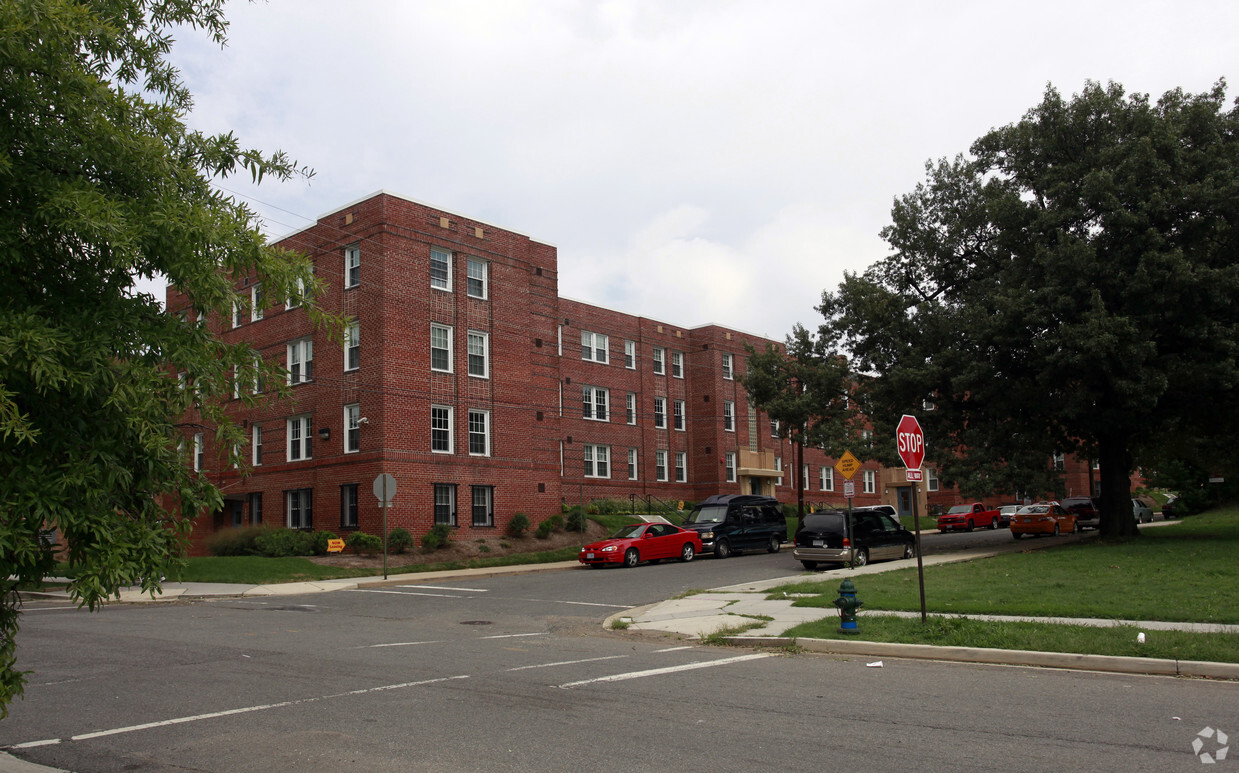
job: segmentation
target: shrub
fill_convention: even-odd
[[[579,507],[574,507],[567,515],[565,523],[565,529],[572,532],[580,532],[584,531],[585,516]]]
[[[331,532],[325,531],[318,531],[313,533],[313,554],[317,556],[323,556],[328,554],[328,544],[330,540],[338,539],[337,535]]]
[[[559,531],[563,529],[564,525],[564,518],[560,514],[555,514],[546,519],[546,523],[551,524],[550,529],[554,531]]]
[[[421,542],[423,549],[429,551],[433,551],[450,544],[450,527],[445,524],[436,524],[422,537]]]
[[[391,552],[398,554],[404,554],[413,544],[413,539],[410,533],[405,529],[401,527],[390,531],[388,534],[388,547]]]
[[[547,539],[554,529],[554,525],[551,519],[547,519],[538,524],[535,533],[537,538],[542,539]]]
[[[347,547],[362,555],[371,556],[381,551],[383,546],[382,539],[377,536],[368,534],[359,530],[348,535],[345,541]]]
[[[512,516],[508,523],[506,530],[509,537],[518,538],[525,536],[531,525],[529,517],[525,514],[521,512],[516,512]]]
[[[487,553],[491,552],[490,546],[484,543],[478,545],[478,551],[483,553]]]
[[[257,526],[244,527],[228,529],[218,532],[207,541],[207,549],[212,556],[236,556],[255,555],[260,553],[255,543],[259,536],[266,531],[265,527]]]
[[[313,555],[315,538],[312,532],[283,528],[267,530],[258,536],[254,545],[260,554],[269,557],[307,556]]]

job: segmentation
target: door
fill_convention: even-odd
[[[906,516],[910,518],[913,514],[912,507],[912,489],[909,485],[896,488],[897,492],[896,505],[897,513],[901,520]]]

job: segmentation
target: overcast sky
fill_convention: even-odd
[[[1174,87],[1200,93],[1225,76],[1239,94],[1239,2],[907,2],[588,0],[272,0],[229,2],[229,44],[222,51],[191,30],[180,33],[172,55],[196,98],[189,124],[205,131],[235,131],[244,145],[285,152],[317,172],[311,180],[251,186],[240,178],[223,183],[263,216],[265,232],[276,239],[349,202],[384,189],[558,246],[561,295],[686,327],[717,323],[782,340],[797,321],[815,330],[821,293],[888,253],[878,233],[888,223],[892,201],[922,181],[926,161],[963,153],[983,132],[1016,121],[1040,100],[1048,83],[1070,97],[1090,79],[1157,96]]]

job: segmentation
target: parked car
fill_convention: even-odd
[[[822,564],[843,564],[850,561],[860,567],[872,561],[915,557],[915,535],[901,526],[889,512],[890,507],[872,507],[852,509],[851,538],[849,542],[847,526],[847,511],[828,510],[807,514],[796,533],[793,557],[802,563],[805,569],[812,571]]]
[[[1100,522],[1100,499],[1095,497],[1079,496],[1070,496],[1060,502],[1063,508],[1075,514],[1077,522],[1079,528],[1099,528]]]
[[[684,562],[691,561],[702,549],[701,539],[695,531],[678,527],[668,523],[640,523],[623,526],[607,539],[594,542],[582,547],[579,554],[579,561],[593,568],[614,564],[632,568],[643,561],[654,562],[667,558],[676,558]]]
[[[777,500],[770,497],[755,495],[714,495],[704,500],[692,509],[683,526],[698,533],[704,552],[712,552],[717,558],[725,558],[742,551],[764,549],[772,553],[777,552],[788,537],[787,521]]]
[[[983,503],[968,503],[950,507],[946,513],[937,518],[937,527],[942,533],[951,530],[964,530],[971,531],[978,526],[996,529],[1001,522],[1001,517],[999,511],[993,508],[987,508]]]
[[[1064,532],[1074,533],[1080,529],[1076,516],[1057,502],[1042,502],[1021,507],[1012,519],[1010,526],[1012,537],[1019,540],[1026,534],[1037,534],[1058,535]]]
[[[1006,505],[1000,507],[999,511],[1001,523],[1000,525],[1004,527],[1008,527],[1016,512],[1020,509],[1021,505]]]
[[[1132,498],[1133,515],[1138,523],[1145,523],[1153,521],[1153,512],[1150,506],[1141,500]]]
[[[1164,519],[1171,519],[1177,517],[1181,517],[1186,514],[1186,510],[1182,506],[1182,504],[1177,497],[1171,497],[1161,506],[1161,512]]]

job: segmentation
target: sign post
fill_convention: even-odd
[[[396,492],[397,487],[395,478],[391,474],[383,473],[374,478],[373,491],[378,500],[382,510],[383,538],[383,578],[387,580],[388,531],[387,526],[387,510]]]
[[[845,534],[849,550],[849,569],[854,568],[853,560],[854,552],[851,547],[852,543],[852,512],[854,492],[854,483],[851,479],[860,468],[860,462],[849,450],[845,450],[835,467],[845,479],[844,492],[848,502],[848,507],[845,522]]]
[[[927,622],[923,570],[923,563],[921,541],[921,533],[919,525],[918,490],[917,483],[923,479],[922,465],[925,453],[925,446],[923,432],[915,416],[904,414],[897,427],[896,436],[897,451],[907,470],[905,479],[912,484],[911,491],[912,506],[913,510],[922,624]]]

